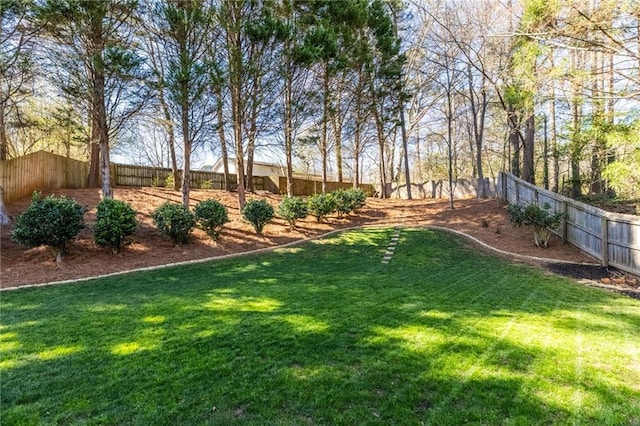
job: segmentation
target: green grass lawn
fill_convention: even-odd
[[[1,293],[0,364],[1,425],[54,424],[346,424],[586,424],[603,425],[640,424],[640,301],[595,289],[474,251],[447,233],[404,228],[394,257],[387,266],[380,263],[394,229],[370,229],[351,232],[262,255],[125,275],[76,284],[5,292]]]

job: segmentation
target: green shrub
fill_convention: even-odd
[[[264,227],[274,216],[274,209],[265,199],[261,199],[259,200],[248,200],[243,207],[241,212],[243,217],[250,223],[251,223],[257,233],[261,234]]]
[[[355,201],[351,195],[347,190],[339,189],[332,192],[332,196],[334,200],[334,206],[335,210],[338,214],[338,218],[341,218],[345,215],[350,213],[354,209]]]
[[[200,189],[212,189],[213,187],[213,181],[211,180],[205,180],[200,182]]]
[[[346,191],[351,199],[353,204],[353,211],[365,206],[367,195],[363,189],[359,188],[351,188],[346,190]]]
[[[155,225],[161,233],[171,238],[175,245],[187,243],[189,236],[196,224],[195,217],[187,208],[180,204],[166,202],[152,212],[152,218]]]
[[[321,222],[325,217],[332,213],[336,210],[334,197],[330,193],[322,194],[316,194],[308,198],[308,210],[310,214],[316,218],[317,222]]]
[[[95,243],[101,246],[110,248],[115,253],[119,252],[122,246],[129,242],[127,238],[135,232],[137,226],[136,213],[134,209],[128,204],[120,200],[110,199],[104,199],[97,205],[97,218],[93,229]]]
[[[551,206],[547,203],[542,207],[535,203],[530,203],[525,205],[521,204],[510,204],[507,209],[508,215],[511,221],[518,226],[532,226],[534,229],[534,239],[537,247],[546,248],[551,235],[551,230],[557,228],[566,216],[566,214],[561,212],[550,212]]]
[[[280,203],[278,207],[278,214],[288,222],[290,228],[294,228],[297,220],[305,218],[308,214],[308,209],[306,201],[300,197],[284,197]]]
[[[227,207],[218,201],[212,199],[208,199],[198,203],[195,207],[194,212],[196,220],[204,231],[213,239],[217,238],[223,225],[229,221]]]
[[[11,234],[12,240],[28,247],[34,247],[43,245],[51,247],[56,257],[56,261],[60,262],[63,254],[67,253],[67,243],[75,237],[83,227],[84,208],[74,200],[70,200],[63,196],[58,197],[52,196],[41,198],[39,192],[33,192],[31,205],[17,218],[15,227]]]

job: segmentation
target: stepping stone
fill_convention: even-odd
[[[396,246],[390,246],[387,248],[387,252],[395,250]]]

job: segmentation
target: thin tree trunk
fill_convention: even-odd
[[[385,141],[383,124],[379,113],[375,104],[372,109],[376,125],[377,136],[378,140],[380,159],[379,157],[380,165],[379,171],[380,177],[380,186],[381,184],[380,198],[384,199],[387,198],[386,187],[387,178],[386,178],[385,155]]]
[[[91,131],[90,138],[88,145],[89,151],[89,167],[86,184],[88,188],[100,188],[100,136],[97,121],[94,115],[92,106],[90,106],[90,112],[89,114]]]
[[[449,189],[449,207],[452,211],[454,208],[453,179],[453,160],[454,162],[453,153],[453,100],[451,94],[452,88],[450,84],[447,88],[447,131],[448,129],[447,138],[448,169]]]
[[[522,178],[526,181],[535,184],[534,155],[535,119],[533,113],[525,120],[525,133],[523,155],[523,167]]]
[[[0,161],[7,160],[9,153],[9,148],[8,138],[6,130],[5,117],[5,106],[4,102],[0,99]]]
[[[223,105],[221,98],[217,102],[216,115],[217,113],[217,130],[220,144],[221,154],[223,166],[223,189],[227,191],[231,191],[230,184],[230,176],[228,160],[228,154],[225,131],[224,130]]]
[[[509,129],[509,142],[511,149],[511,173],[517,177],[520,177],[520,147],[519,128],[518,119],[513,105],[509,104],[507,114]]]
[[[4,190],[2,186],[0,186],[0,225],[5,226],[10,224],[10,216],[8,212],[4,203]]]
[[[180,182],[178,178],[178,171],[177,158],[175,148],[175,132],[173,119],[171,117],[169,109],[165,99],[163,89],[159,90],[159,99],[164,118],[164,125],[166,129],[168,137],[169,152],[172,171],[174,177],[173,190],[177,191],[180,190]]]
[[[183,157],[182,184],[181,188],[182,194],[182,203],[184,207],[189,208],[190,190],[190,164],[191,150],[190,125],[189,120],[188,81],[183,81],[181,91],[182,95],[181,108],[181,116],[183,140]]]
[[[243,125],[242,84],[243,67],[242,46],[240,30],[241,20],[241,4],[236,2],[223,3],[228,10],[227,32],[226,36],[228,48],[229,72],[229,84],[232,108],[232,118],[234,133],[234,141],[236,154],[237,180],[237,187],[239,208],[242,209],[246,203],[245,186],[244,153],[242,135]]]
[[[408,151],[408,138],[406,128],[404,106],[404,102],[401,98],[400,103],[400,123],[402,140],[404,155],[405,180],[407,188],[407,197],[410,201],[412,199],[410,169]]]
[[[287,196],[293,197],[293,168],[292,164],[293,150],[293,144],[292,103],[292,88],[293,84],[292,77],[293,70],[289,62],[287,65],[287,71],[284,77],[283,98],[284,112],[284,139],[286,163]],[[288,51],[289,47],[287,45],[286,50]]]
[[[323,86],[323,104],[322,125],[320,145],[322,168],[322,193],[327,193],[327,166],[328,144],[328,137],[329,91],[329,67],[326,61],[324,65]]]
[[[550,125],[550,138],[553,160],[553,177],[551,190],[556,193],[559,193],[560,165],[560,155],[557,140],[556,117],[556,99],[555,82],[552,81],[551,88],[551,97],[549,105]],[[555,69],[553,55],[550,55],[551,59],[551,67]]]

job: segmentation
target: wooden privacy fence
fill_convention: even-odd
[[[88,163],[41,151],[9,160],[0,161],[0,184],[4,189],[4,201],[8,203],[29,195],[36,190],[66,188],[80,188],[85,187],[89,168]]]
[[[566,218],[555,233],[562,238],[563,242],[569,242],[589,254],[600,260],[603,266],[611,265],[629,273],[640,275],[640,216],[618,214],[606,211],[538,187],[520,179],[509,173],[500,173],[498,184],[498,189],[500,197],[508,202],[521,204],[536,203],[542,207],[547,202],[555,212],[566,212]]]
[[[0,184],[4,189],[4,202],[9,203],[29,195],[35,190],[67,188],[85,188],[90,163],[71,159],[43,151],[0,162]],[[172,169],[118,164],[113,164],[109,166],[113,186],[134,186],[139,187],[166,186],[167,179],[172,173]],[[191,170],[190,175],[190,187],[196,189],[204,188],[211,189],[223,189],[224,174],[220,173]],[[253,176],[253,189],[269,191],[278,194],[286,193],[286,178],[275,176]],[[321,192],[321,182],[317,181],[294,178],[294,195],[310,195]],[[327,190],[331,191],[340,188],[350,188],[352,183],[327,182]],[[237,176],[233,173],[229,177],[231,191],[237,189]],[[373,185],[358,185],[369,193],[374,193]],[[181,181],[181,173],[174,177],[177,181]]]
[[[293,196],[307,196],[316,194],[322,192],[322,182],[318,180],[313,180],[297,178],[293,177]],[[329,192],[339,189],[348,189],[353,187],[353,183],[349,182],[334,182],[328,181],[326,184],[326,191]],[[278,192],[282,194],[287,194],[287,178],[281,176],[277,178],[278,182]],[[368,195],[372,195],[375,190],[372,184],[359,184],[358,187],[365,191]]]
[[[117,164],[111,164],[111,172],[114,185],[123,186],[138,186],[142,187],[161,186],[166,186],[166,181],[172,173],[172,169],[141,166]],[[224,174],[204,171],[196,171],[192,170],[190,173],[190,187],[196,189],[202,188],[211,189],[224,189]],[[253,181],[254,189],[259,190],[268,190],[265,186],[265,177],[261,176],[253,176]],[[232,173],[229,177],[230,189],[237,190],[237,176]],[[180,183],[181,180],[181,172],[173,178]]]

